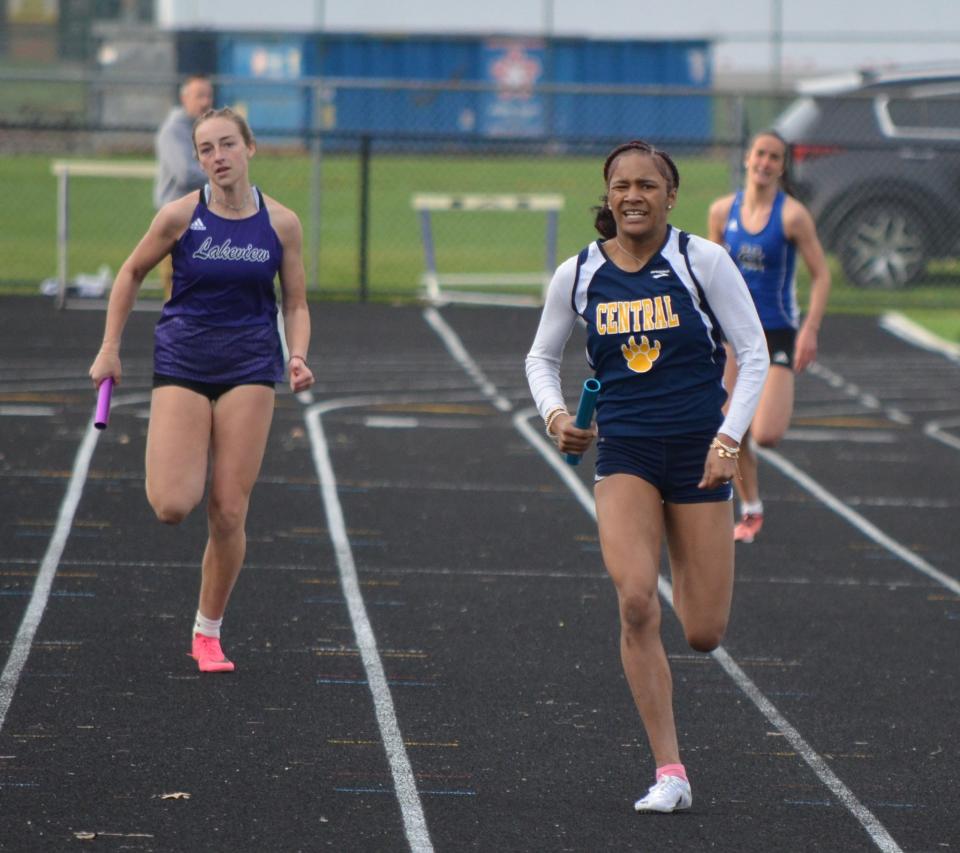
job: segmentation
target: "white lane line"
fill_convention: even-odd
[[[912,321],[904,315],[898,312],[889,312],[881,316],[879,324],[883,329],[897,337],[913,345],[928,351],[939,353],[955,363],[960,362],[960,346],[945,340]]]
[[[939,583],[956,594],[960,596],[960,581],[946,574],[886,534],[819,484],[777,452],[756,446],[755,450],[759,456],[843,518],[862,533],[918,571]]]
[[[11,651],[0,678],[0,731],[2,731],[6,716],[15,693],[22,670],[29,656],[33,641],[43,616],[50,594],[54,578],[71,529],[73,519],[88,475],[90,462],[101,432],[94,428],[92,416],[75,458],[70,478],[47,549],[40,565],[28,605],[12,644]],[[134,393],[114,398],[113,407],[137,404],[149,399],[149,394]]]
[[[763,715],[789,742],[822,782],[848,811],[858,820],[879,849],[885,853],[903,853],[901,849],[876,817],[867,809],[833,772],[829,766],[767,698],[726,651],[720,646],[711,655],[739,688],[753,703]],[[519,411],[512,419],[518,430],[567,484],[583,508],[596,520],[595,501],[587,488],[565,463],[552,444],[528,423],[528,419],[537,414],[534,408]],[[672,585],[661,575],[658,582],[660,595],[673,607]]]
[[[782,733],[823,783],[861,824],[882,853],[904,853],[875,816],[864,806],[833,772],[823,759],[815,752],[721,646],[711,654],[742,691],[747,695],[768,721]],[[527,420],[538,413],[531,407],[513,415],[514,426],[541,455],[568,486],[583,508],[596,521],[595,503],[588,489],[540,432],[530,426]],[[672,585],[661,575],[658,580],[658,591],[673,608]],[[455,332],[444,322],[447,332],[466,355]]]
[[[928,436],[956,450],[960,450],[960,437],[948,431],[960,427],[960,418],[956,418],[946,420],[932,421],[927,423],[924,428],[924,433]]]
[[[876,396],[861,391],[859,387],[849,382],[842,376],[818,362],[814,362],[806,369],[809,374],[822,380],[832,387],[843,391],[845,395],[855,400],[861,405],[870,410],[881,410],[882,405]],[[892,422],[908,425],[912,423],[912,418],[901,410],[894,407],[887,407],[882,411]]]
[[[15,694],[20,676],[30,653],[35,635],[42,619],[50,594],[60,558],[64,550],[87,476],[90,462],[100,434],[95,428],[91,417],[75,458],[69,483],[59,510],[56,524],[36,577],[30,599],[13,642],[9,656],[0,678],[0,732]]]
[[[54,415],[57,410],[53,407],[49,406],[8,404],[10,405],[0,405],[0,416],[29,417],[48,417]]]
[[[341,582],[356,640],[374,703],[376,717],[387,756],[402,816],[406,837],[411,850],[417,853],[432,853],[433,848],[411,765],[405,747],[394,705],[372,627],[366,610],[342,509],[337,492],[337,484],[322,423],[322,414],[336,409],[397,401],[393,399],[372,397],[337,400],[313,405],[304,412],[331,539],[335,552]]]
[[[372,428],[395,429],[410,429],[420,427],[420,422],[416,417],[402,416],[366,416],[363,421],[365,427]]]
[[[502,412],[511,412],[514,407],[498,390],[494,384],[488,379],[482,370],[463,345],[459,337],[435,308],[429,307],[423,311],[424,318],[441,339],[454,359],[460,364],[468,375],[473,379],[484,394],[491,399],[495,407]]]

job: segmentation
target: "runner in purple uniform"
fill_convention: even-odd
[[[283,351],[278,329],[274,277],[279,276],[290,388],[294,393],[308,389],[315,381],[306,360],[311,332],[302,255],[302,230],[297,215],[250,184],[248,166],[257,146],[245,119],[228,109],[209,110],[195,122],[193,136],[197,157],[210,182],[202,189],[164,205],[118,273],[111,290],[102,345],[88,373],[96,386],[110,376],[118,386],[122,379],[120,348],[122,333],[145,275],[169,254],[174,262],[173,292],[156,327],[153,389],[146,453],[146,493],[159,521],[177,525],[202,501],[209,467],[208,532],[191,652],[202,672],[233,671],[220,646],[220,629],[227,604],[245,557],[245,522],[251,493],[263,458],[274,407],[274,384],[284,379]]]

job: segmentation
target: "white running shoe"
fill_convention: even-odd
[[[685,780],[679,777],[668,775],[662,775],[643,798],[636,801],[634,805],[635,811],[642,813],[654,812],[659,813],[669,813],[691,808],[692,802],[692,794],[690,784]]]

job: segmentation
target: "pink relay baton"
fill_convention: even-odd
[[[110,406],[112,390],[114,382],[113,377],[108,377],[101,382],[98,391],[98,397],[94,425],[97,430],[105,430],[109,421]]]

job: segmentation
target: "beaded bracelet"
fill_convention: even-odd
[[[556,407],[549,412],[545,418],[545,430],[548,437],[555,441],[558,437],[549,431],[555,419],[562,414],[569,414],[565,407]]]
[[[721,458],[731,459],[735,461],[739,460],[740,448],[738,447],[734,448],[726,445],[717,438],[714,438],[710,445],[710,449],[716,449]]]

